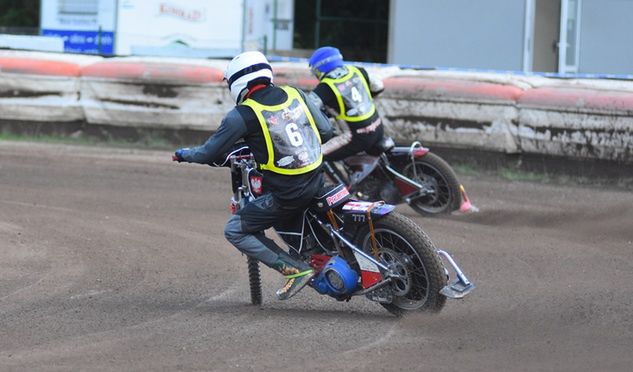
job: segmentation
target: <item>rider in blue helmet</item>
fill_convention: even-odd
[[[323,145],[324,160],[334,161],[339,160],[363,151],[374,152],[374,147],[383,137],[383,126],[375,105],[373,98],[384,90],[382,81],[371,76],[364,68],[346,64],[339,49],[329,46],[325,46],[316,50],[309,59],[309,66],[312,72],[320,81],[314,90],[310,93],[309,98],[320,108],[336,119],[344,132]]]
[[[343,56],[337,48],[326,46],[318,49],[314,52],[309,61],[309,64],[312,72],[316,77],[320,79],[323,75],[325,73],[329,72],[335,68],[344,66]]]

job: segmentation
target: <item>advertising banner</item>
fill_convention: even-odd
[[[176,53],[187,50],[206,51],[208,55],[219,54],[233,55],[242,49],[243,1],[205,0],[119,0],[118,13],[116,53],[121,55],[132,54],[156,54],[160,48],[166,52],[171,49]]]
[[[116,15],[116,0],[41,0],[41,16],[40,26],[43,36],[55,36],[64,39],[64,48],[66,52],[110,55],[114,53],[114,47]]]

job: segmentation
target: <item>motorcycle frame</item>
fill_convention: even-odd
[[[385,163],[380,165],[388,172],[392,175],[393,179],[397,178],[401,180],[410,186],[416,189],[416,190],[408,194],[401,196],[407,204],[411,202],[416,199],[423,197],[429,194],[430,192],[425,186],[407,177],[392,167],[390,163],[385,154],[380,155],[385,157],[384,162]],[[414,164],[415,159],[412,159],[412,163],[414,171],[414,174],[417,173]]]
[[[398,278],[401,276],[395,273],[387,266],[379,261],[371,255],[357,247],[344,236],[342,227],[337,229],[309,208],[303,212],[303,219],[301,228],[301,232],[291,232],[277,231],[280,236],[287,235],[295,235],[300,236],[300,241],[299,250],[293,247],[289,243],[290,248],[301,254],[306,234],[308,233],[312,235],[325,254],[333,254],[334,252],[327,249],[316,234],[312,225],[311,220],[316,221],[319,226],[330,236],[336,248],[336,252],[344,257],[344,249],[341,245],[371,262],[380,269],[383,279],[370,287],[361,289],[351,293],[350,296],[363,295],[383,287],[391,282],[393,278]],[[249,177],[250,173],[255,169],[251,156],[237,156],[233,155],[230,160],[231,171],[240,174],[242,185],[236,188],[232,200],[241,208],[247,203],[254,199],[255,196],[251,188]],[[311,231],[305,232],[306,221]],[[335,214],[337,218],[341,217]]]
[[[363,179],[377,168],[380,168],[384,175],[391,180],[399,179],[416,190],[408,194],[400,195],[407,204],[418,198],[428,195],[430,192],[425,186],[406,176],[401,173],[392,166],[392,162],[384,151],[379,157],[380,160],[375,163],[374,167],[365,171],[365,176],[361,177]],[[422,145],[419,141],[414,141],[410,147],[404,147],[400,146],[392,148],[390,152],[394,158],[399,160],[405,156],[407,156],[413,166],[416,159],[424,156],[430,150]],[[351,181],[344,180],[338,169],[331,161],[324,162],[326,170],[337,182],[345,184],[351,187]],[[414,165],[413,167],[414,177],[417,177],[417,171]],[[401,164],[405,160],[402,159]]]
[[[301,233],[286,233],[301,236],[299,251],[289,244],[289,246],[300,254],[303,246],[303,242],[306,235],[305,226],[306,220],[311,228],[310,232],[324,252],[330,254],[334,253],[324,246],[313,229],[308,217],[312,217],[319,225],[332,239],[339,254],[344,257],[344,252],[340,242],[351,251],[358,254],[373,263],[380,269],[383,279],[370,287],[358,290],[349,294],[350,297],[368,294],[389,284],[393,278],[401,277],[374,257],[357,247],[342,234],[343,227],[336,229],[329,223],[324,222],[320,216],[309,208],[304,211]],[[232,175],[239,171],[242,185],[235,188],[232,202],[236,203],[239,209],[256,197],[252,191],[249,178],[250,172],[256,169],[251,155],[230,155],[230,166]],[[441,250],[435,250],[439,256],[447,260],[456,275],[455,281],[449,283],[439,292],[446,297],[454,299],[461,299],[471,292],[476,287],[466,276],[448,252]],[[410,151],[413,162],[413,144]],[[445,267],[446,276],[450,276]],[[284,232],[277,232],[283,237]]]

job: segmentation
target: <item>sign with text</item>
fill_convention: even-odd
[[[55,36],[63,39],[65,52],[100,54],[114,54],[114,49],[116,0],[42,0],[41,7],[40,27],[44,36]]]
[[[117,30],[117,54],[129,54],[135,51],[178,46],[184,46],[199,50],[228,50],[237,51],[241,50],[242,38],[242,20],[243,6],[241,1],[210,0],[119,0]]]

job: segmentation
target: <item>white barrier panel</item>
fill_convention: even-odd
[[[81,71],[81,103],[84,109],[87,122],[91,124],[178,129],[216,130],[223,116],[234,105],[222,80],[223,74],[222,70],[211,65],[192,64],[163,61],[131,59],[120,58],[104,61],[87,66]]]
[[[272,65],[274,78],[274,82],[279,85],[290,85],[302,89],[307,92],[315,88],[319,81],[310,73],[309,69],[298,67],[296,63],[289,63],[273,63]]]
[[[518,114],[515,103],[522,90],[514,86],[462,80],[441,80],[408,76],[384,79],[385,91],[377,100],[378,107],[390,134],[399,142],[411,142],[414,138],[427,144],[434,144],[452,147],[473,148],[513,153],[519,150],[514,136],[516,132],[516,121]]]
[[[404,143],[419,140],[428,145],[437,145],[512,153],[527,153],[633,162],[633,81],[585,80],[564,81],[537,76],[519,76],[500,74],[401,70],[393,67],[375,68],[367,69],[384,79],[385,91],[376,100],[379,111],[384,119],[387,131],[396,141]],[[306,90],[312,90],[318,82],[305,67],[284,63],[274,68],[276,82],[292,84]]]
[[[70,55],[5,51],[0,51],[0,120],[28,121],[41,122],[61,122],[84,121],[83,112],[78,99],[78,79],[81,65],[97,58],[75,58]]]
[[[633,161],[633,91],[608,91],[593,89],[582,89],[566,86],[534,88],[526,91],[519,101],[519,130],[516,136],[524,153],[530,153],[580,158],[590,158],[620,161]]]
[[[581,80],[564,81],[542,77],[403,70],[392,67],[373,67],[368,69],[384,79],[385,91],[377,100],[378,109],[385,122],[387,131],[399,142],[405,143],[420,140],[428,146],[438,145],[511,153],[527,153],[633,162],[633,81]],[[97,57],[2,51],[0,55],[0,120],[55,122],[85,121],[89,124],[176,129],[215,130],[226,113],[234,106],[221,75],[227,61],[150,58],[126,58],[104,59]],[[273,67],[276,84],[290,84],[309,91],[318,83],[304,64],[276,63]]]
[[[499,83],[456,78],[455,73],[447,78],[439,79],[432,74],[409,71],[405,72],[391,67],[382,69],[372,68],[371,73],[384,79],[385,90],[376,100],[377,108],[385,123],[387,133],[398,142],[407,143],[418,140],[428,145],[440,145],[452,147],[466,147],[513,153],[519,151],[515,138],[518,113],[515,100],[523,93],[521,88],[506,84],[508,79],[503,80]],[[276,82],[284,84],[291,84],[310,91],[318,84],[318,80],[311,76],[308,69],[285,65],[277,68],[273,65]]]

